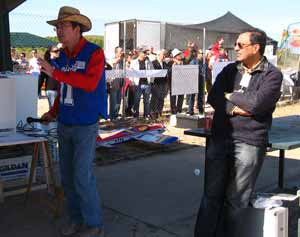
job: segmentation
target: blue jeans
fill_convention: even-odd
[[[67,208],[72,222],[77,223],[83,223],[89,226],[96,227],[103,227],[103,220],[102,211],[100,205],[100,200],[96,186],[96,179],[92,172],[93,166],[93,161],[95,157],[96,139],[98,131],[98,123],[90,125],[80,126],[67,126],[60,123],[58,125],[59,146],[60,166],[61,177],[67,203]]]
[[[117,89],[119,90],[111,90],[110,93],[110,105],[109,109],[110,119],[116,119],[118,116],[120,108],[121,100],[121,89]]]
[[[52,108],[56,97],[57,95],[57,91],[53,90],[46,90],[46,95],[48,100],[49,108]]]
[[[143,95],[144,109],[144,117],[146,117],[150,115],[150,100],[151,86],[149,85],[141,84],[143,85],[138,85],[135,93],[134,104],[134,116],[137,117],[139,116],[139,110],[141,95]]]
[[[235,221],[235,216],[240,209],[248,206],[250,197],[255,185],[256,180],[263,163],[266,150],[265,146],[258,147],[235,140],[215,139],[211,138],[208,142],[206,154],[205,168],[204,192],[198,214],[195,229],[195,237],[214,237],[221,233],[230,236],[230,227]]]

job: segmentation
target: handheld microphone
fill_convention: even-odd
[[[28,124],[35,122],[39,123],[48,122],[50,122],[46,119],[42,119],[38,118],[27,117],[26,121],[27,121]]]

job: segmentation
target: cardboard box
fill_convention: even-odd
[[[232,232],[229,236],[236,237],[288,237],[288,209],[284,207],[277,207],[269,209],[247,208],[241,209],[237,214],[235,223],[232,223],[232,229],[231,227]]]
[[[15,134],[16,130],[16,84],[15,79],[5,78],[0,78],[0,115],[1,113],[0,120],[0,136],[7,136],[13,134]]]
[[[195,115],[177,114],[176,116],[177,122],[176,127],[181,128],[192,128],[190,129],[197,128],[204,128],[204,125],[205,121],[204,116]]]

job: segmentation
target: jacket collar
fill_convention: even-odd
[[[262,72],[267,71],[269,64],[269,63],[266,57],[264,55],[263,58],[259,64],[254,67],[256,68],[253,68],[250,72],[250,74],[252,74],[256,72],[260,71]],[[243,74],[246,72],[244,65],[242,62],[236,62],[237,64],[237,68],[240,73]]]
[[[64,48],[64,51],[68,58],[73,58],[77,56],[86,43],[88,41],[83,37],[81,37],[78,43],[75,47],[73,51],[71,52],[66,48]]]

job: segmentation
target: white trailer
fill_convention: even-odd
[[[119,22],[115,22],[117,23],[111,23],[105,24],[104,41],[104,46],[105,54],[107,58],[113,58],[114,54],[114,48],[120,44],[120,26]]]
[[[126,29],[125,33],[126,43],[126,50],[131,50],[140,46],[145,46],[150,47],[151,45],[154,49],[156,51],[164,47],[165,29],[165,24],[158,21],[154,21],[138,20],[134,19],[132,20],[128,20],[116,22],[109,23],[105,24],[104,47],[107,58],[113,57],[114,53],[114,47],[119,46],[124,47],[124,29]]]

